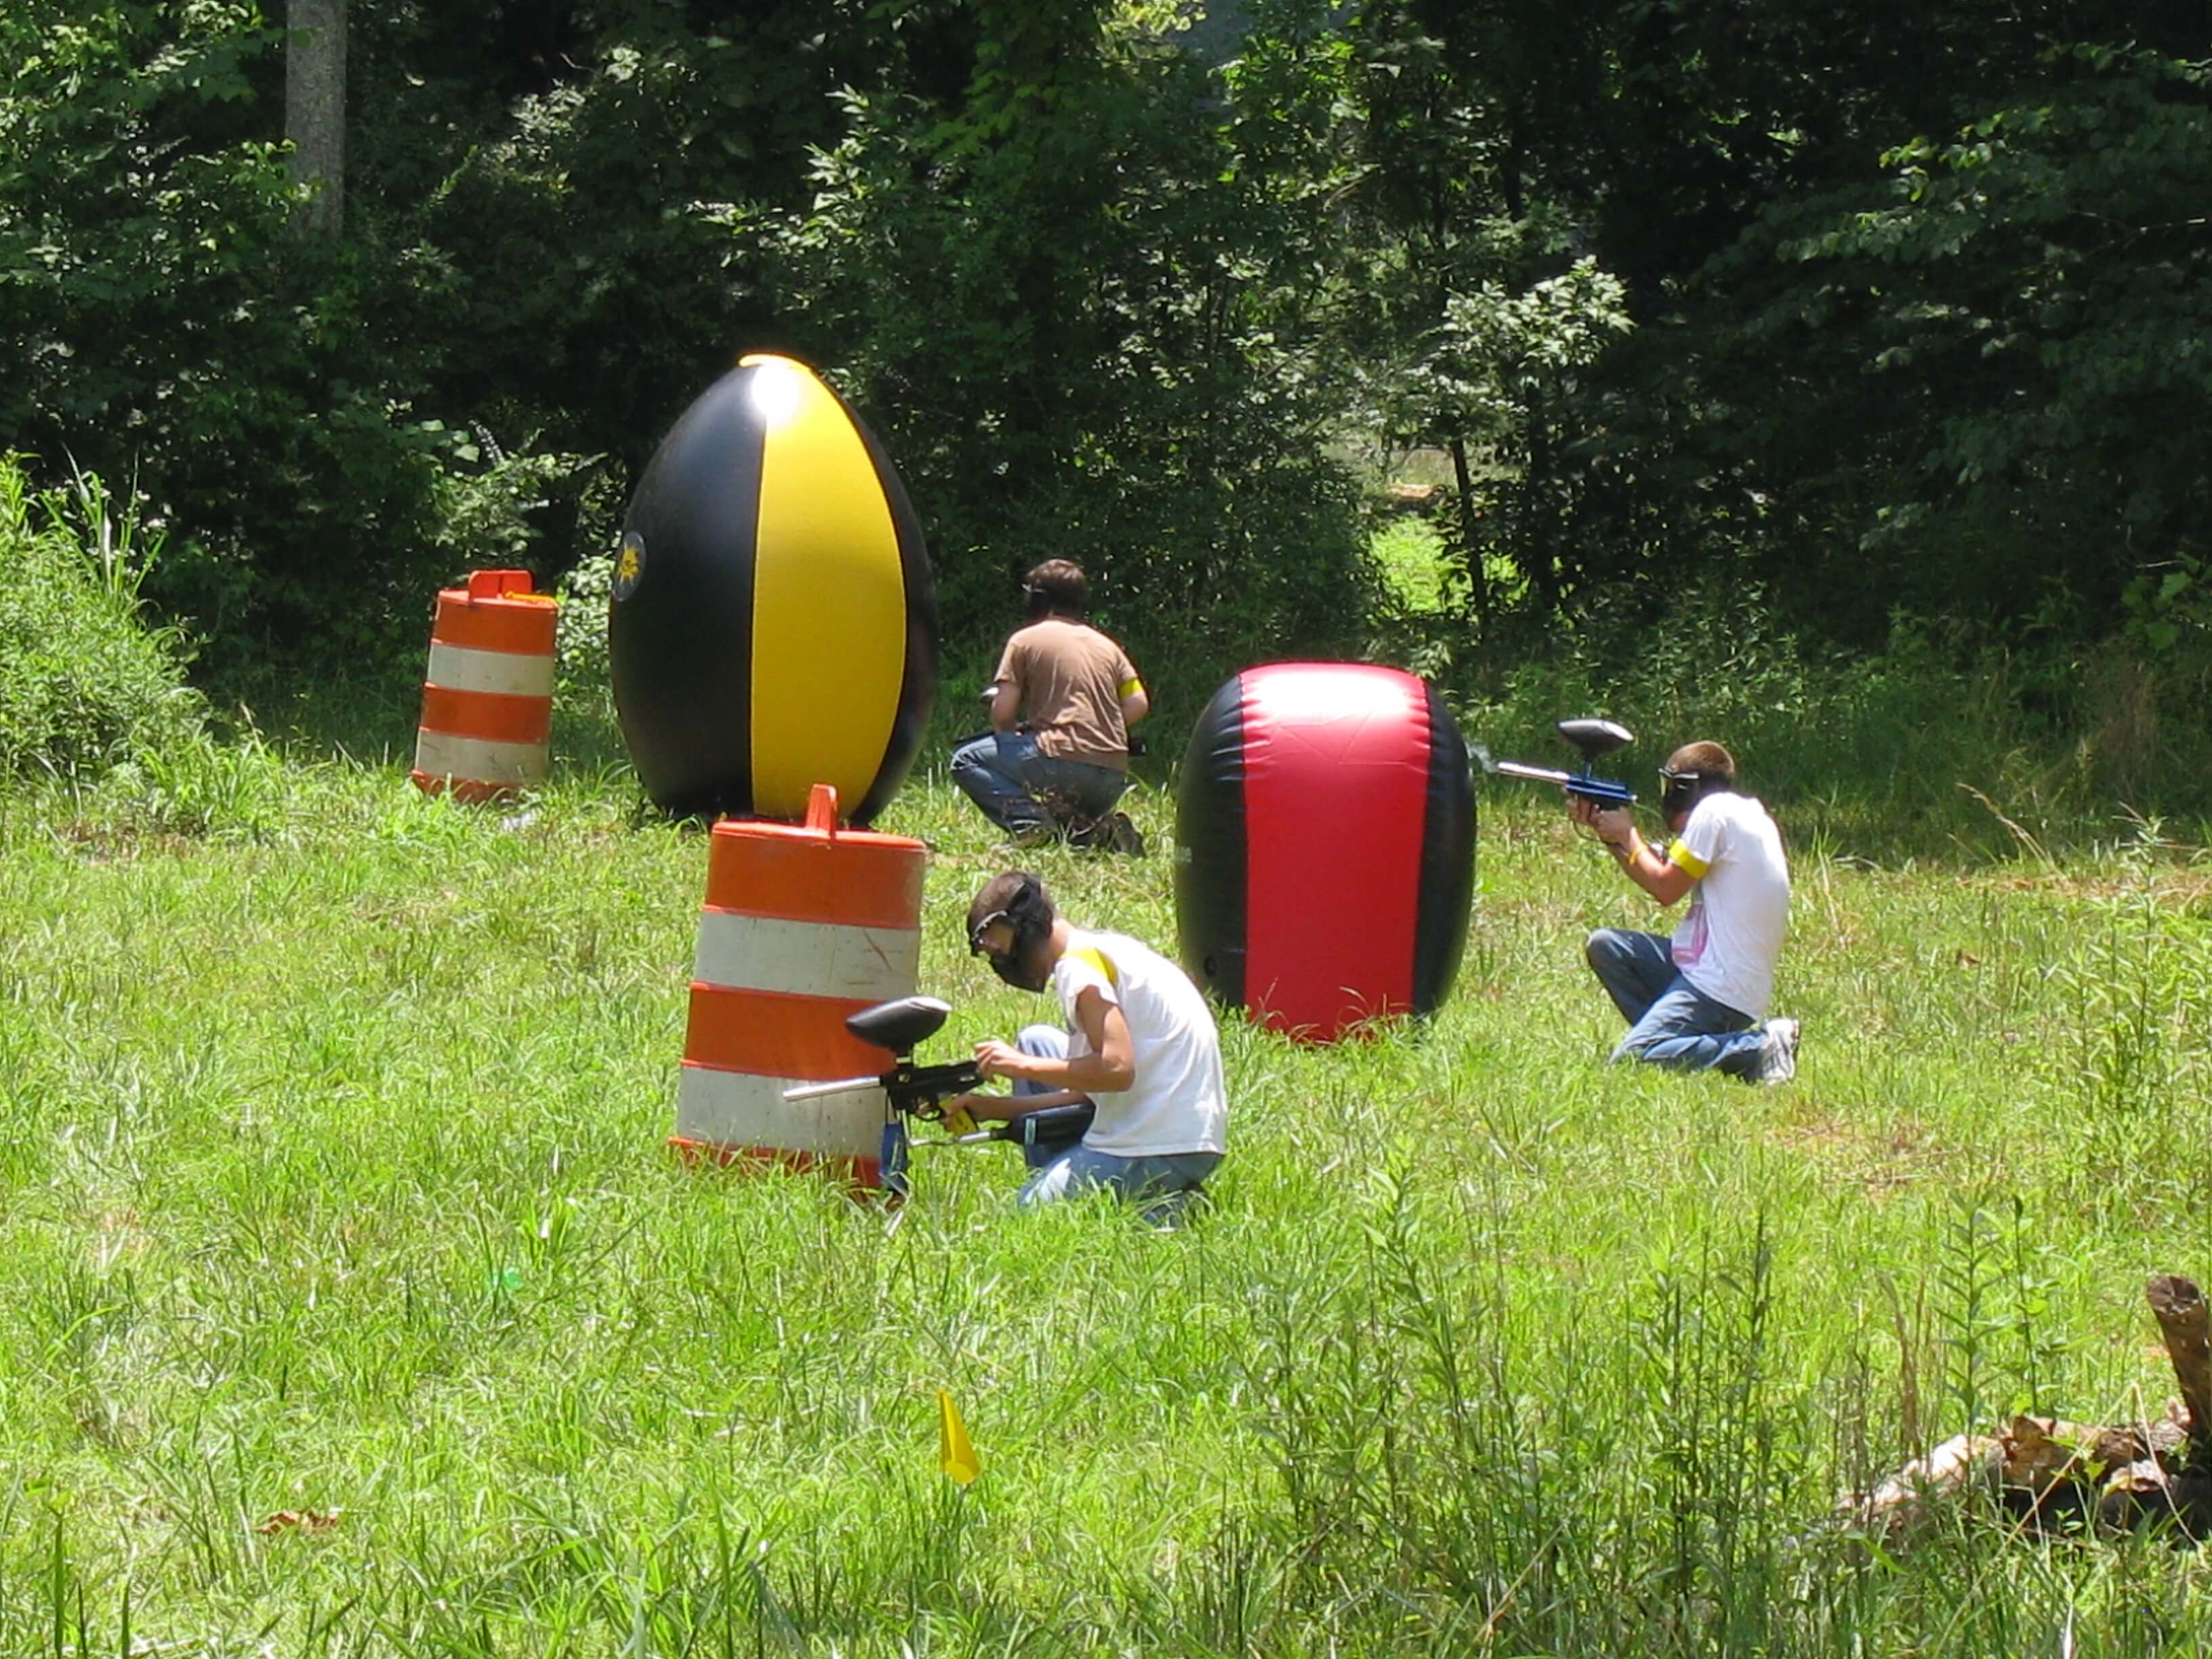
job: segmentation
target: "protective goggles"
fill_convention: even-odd
[[[983,941],[984,936],[993,926],[1001,923],[1007,925],[1018,939],[1020,929],[1009,910],[1002,908],[992,911],[976,922],[970,932],[970,955],[996,956],[1006,953],[993,951]]]
[[[1670,812],[1685,809],[1698,799],[1705,781],[1704,774],[1695,770],[1679,771],[1662,766],[1657,769],[1662,783],[1662,809]]]

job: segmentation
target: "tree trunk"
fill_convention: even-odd
[[[2045,1533],[2088,1527],[2115,1532],[2170,1523],[2191,1543],[2212,1539],[2212,1309],[2193,1281],[2162,1274],[2149,1280],[2145,1291],[2163,1336],[2183,1396],[2161,1415],[2118,1425],[2096,1425],[2020,1414],[1995,1436],[1962,1434],[1907,1466],[1863,1498],[1848,1498],[1838,1507],[1847,1519],[1896,1540],[1930,1517],[1941,1503],[1978,1492],[1995,1498],[2013,1528]]]
[[[285,135],[293,146],[288,165],[295,182],[313,186],[313,194],[295,211],[295,227],[304,234],[334,240],[343,233],[345,165],[346,71],[346,0],[287,0]]]
[[[1530,582],[1535,614],[1546,626],[1558,621],[1560,613],[1563,581],[1553,533],[1557,526],[1549,521],[1553,471],[1553,451],[1544,392],[1539,387],[1530,391],[1522,416],[1526,423],[1525,459],[1519,491],[1520,508],[1512,528],[1516,556]]]
[[[1478,517],[1465,439],[1455,433],[1448,443],[1455,470],[1462,547],[1468,573],[1471,610],[1479,634],[1486,623],[1489,605],[1485,550],[1478,539]]]
[[[2212,1448],[2212,1312],[2197,1285],[2186,1278],[2162,1274],[2149,1280],[2146,1295],[2160,1326],[2189,1416],[2190,1434],[2201,1453]]]

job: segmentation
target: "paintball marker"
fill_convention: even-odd
[[[1572,773],[1508,761],[1493,762],[1478,745],[1476,750],[1486,769],[1498,775],[1563,786],[1568,794],[1593,801],[1605,807],[1630,807],[1637,798],[1625,785],[1595,775],[1594,768],[1600,758],[1633,742],[1633,734],[1624,726],[1605,719],[1564,719],[1556,724],[1561,737],[1581,751],[1583,760],[1581,770]]]
[[[892,1111],[934,1121],[943,1119],[943,1102],[978,1088],[981,1080],[974,1060],[923,1066],[913,1061],[913,1048],[940,1028],[951,1009],[939,999],[915,996],[879,1003],[849,1016],[844,1024],[852,1036],[891,1052],[895,1063],[884,1073],[799,1086],[783,1092],[785,1099],[798,1102],[879,1086],[887,1093]]]
[[[909,1143],[904,1121],[909,1117],[947,1124],[954,1133],[944,1145],[970,1145],[1000,1139],[1024,1144],[1079,1138],[1096,1109],[1089,1103],[1044,1109],[1002,1123],[980,1128],[962,1112],[947,1121],[944,1103],[979,1088],[982,1080],[974,1060],[920,1066],[912,1059],[914,1048],[939,1030],[951,1012],[949,1005],[934,998],[915,996],[879,1003],[848,1016],[844,1025],[854,1037],[890,1052],[895,1063],[883,1073],[803,1085],[783,1091],[786,1101],[801,1101],[879,1086],[889,1100],[879,1161],[885,1188],[902,1199],[908,1191],[905,1172]]]

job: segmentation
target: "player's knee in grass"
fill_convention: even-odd
[[[1620,929],[1599,928],[1591,932],[1585,940],[1585,959],[1593,972],[1602,975],[1607,968],[1626,959],[1628,953],[1625,946],[1625,936]]]

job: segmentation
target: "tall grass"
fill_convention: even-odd
[[[2166,1389],[2138,1293],[2148,1270],[2205,1271],[2207,887],[2190,851],[2146,825],[2115,855],[1881,868],[1803,848],[1782,999],[1808,1030],[1800,1080],[1769,1091],[1603,1067],[1614,1021],[1578,963],[1583,930],[1650,915],[1543,805],[1491,791],[1467,975],[1434,1022],[1325,1049],[1229,1027],[1233,1152],[1202,1225],[1161,1236],[1108,1206],[1017,1215],[1001,1151],[921,1151],[915,1200],[895,1218],[808,1178],[684,1170],[665,1153],[705,841],[633,814],[620,778],[564,771],[525,816],[420,799],[393,765],[290,762],[251,745],[218,749],[210,773],[0,797],[0,1651],[65,1655],[1932,1654],[2180,1651],[2212,1633],[2204,1568],[2163,1547],[2011,1544],[1962,1520],[1893,1553],[1837,1528],[1833,1499],[1938,1438],[2020,1406],[2115,1418]],[[932,843],[923,982],[956,1004],[943,1054],[1040,1013],[961,952],[952,917],[1007,854],[929,765],[884,823]],[[1170,862],[1033,855],[1074,915],[1170,941]],[[959,1401],[986,1469],[963,1492],[936,1471],[934,1394]],[[1168,797],[1147,788],[1133,808],[1156,846],[1172,838]]]
[[[72,779],[95,776],[117,762],[186,740],[198,729],[202,705],[183,682],[187,648],[181,632],[141,614],[138,587],[161,550],[161,538],[141,523],[134,500],[118,499],[97,475],[77,473],[70,489],[33,492],[19,454],[0,452],[0,778],[29,772]]]

